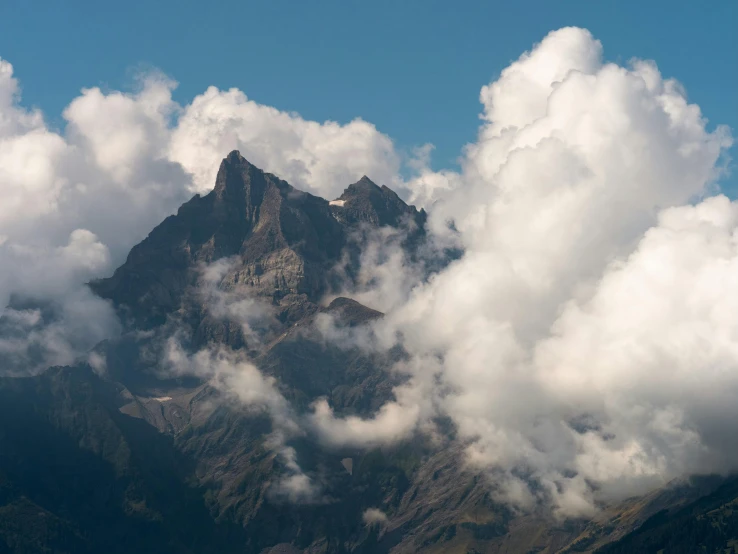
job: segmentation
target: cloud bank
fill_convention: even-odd
[[[738,280],[735,263],[736,205],[723,196],[712,196],[722,154],[732,141],[725,127],[709,132],[698,107],[689,103],[679,83],[661,77],[654,63],[635,60],[625,67],[603,62],[601,45],[584,29],[568,28],[553,32],[481,90],[482,122],[477,143],[466,146],[461,173],[421,174],[409,186],[419,196],[435,198],[429,222],[437,240],[454,239],[464,248],[464,256],[425,283],[416,286],[375,331],[387,347],[399,340],[415,361],[407,366],[421,398],[432,395],[433,414],[451,417],[467,447],[467,463],[492,473],[499,495],[524,506],[541,499],[552,503],[565,515],[590,514],[599,500],[640,491],[685,473],[738,470],[738,459],[730,437],[738,389],[738,340],[732,319],[732,282]],[[371,446],[381,435],[392,441],[416,428],[420,412],[404,387],[395,402],[382,407],[374,420],[336,419],[325,404],[316,406],[315,418],[328,433],[355,445],[365,437]]]

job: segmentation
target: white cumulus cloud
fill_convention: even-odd
[[[553,32],[482,89],[483,121],[477,142],[466,147],[460,174],[432,174],[420,158],[420,175],[408,185],[415,194],[433,199],[430,227],[439,243],[452,239],[463,247],[464,255],[428,281],[413,288],[388,314],[376,334],[391,345],[398,338],[415,362],[406,365],[412,378],[400,391],[404,399],[413,398],[406,388],[418,386],[418,397],[434,396],[433,408],[405,429],[384,423],[402,404],[413,413],[407,401],[387,404],[372,421],[334,418],[325,404],[316,406],[316,420],[326,431],[350,444],[398,441],[398,434],[373,432],[387,427],[410,434],[434,414],[451,417],[466,444],[469,464],[493,473],[501,496],[524,502],[538,496],[568,515],[590,513],[598,499],[639,491],[685,473],[737,470],[738,456],[729,439],[738,385],[738,338],[729,314],[733,305],[735,208],[726,198],[714,195],[720,157],[732,141],[726,127],[709,131],[698,107],[688,103],[682,86],[661,76],[654,63],[636,60],[624,67],[602,61],[602,46],[585,29],[567,28]],[[399,291],[405,278],[396,270]]]

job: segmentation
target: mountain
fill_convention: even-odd
[[[196,285],[199,265],[234,256],[238,261],[223,278],[222,285],[228,289],[247,287],[251,295],[268,299],[277,307],[279,320],[285,323],[294,322],[315,308],[315,304],[332,285],[325,277],[340,259],[353,234],[363,225],[411,226],[411,234],[423,229],[426,213],[407,205],[387,187],[379,187],[366,177],[348,187],[338,201],[331,202],[296,189],[275,176],[260,170],[243,158],[238,151],[232,151],[221,164],[213,191],[203,197],[197,195],[153,230],[146,239],[132,249],[125,263],[109,278],[92,283],[93,290],[129,313],[138,328],[148,328],[162,324],[169,315],[186,308],[188,290]]]
[[[717,551],[736,538],[732,507],[738,493],[734,481],[708,477],[670,486],[608,508],[592,520],[560,521],[543,509],[522,515],[495,500],[487,480],[461,465],[462,449],[451,427],[443,444],[419,436],[391,447],[365,449],[326,446],[306,432],[284,438],[304,474],[319,486],[317,493],[294,500],[280,493],[279,483],[294,469],[275,443],[275,423],[266,411],[243,405],[206,377],[163,370],[161,353],[173,336],[188,351],[223,348],[240,353],[274,384],[296,414],[304,414],[316,399],[326,398],[337,415],[372,415],[404,378],[389,370],[406,355],[400,348],[373,354],[348,341],[326,341],[319,326],[330,320],[342,331],[359,332],[384,314],[345,295],[361,276],[361,254],[368,241],[385,239],[391,232],[411,260],[424,248],[426,213],[404,203],[393,191],[364,177],[347,187],[339,198],[329,201],[298,190],[274,175],[259,170],[234,150],[222,161],[213,191],[193,197],[138,244],[112,276],[89,283],[94,292],[113,303],[124,324],[123,336],[99,343],[93,351],[104,364],[55,367],[33,377],[0,378],[0,553],[70,553],[116,552],[285,554],[304,553],[501,553]],[[254,320],[240,311],[242,305],[259,316]],[[452,253],[427,268],[449,262]]]

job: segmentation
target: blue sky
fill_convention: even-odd
[[[678,78],[686,87],[690,100],[699,104],[712,125],[723,123],[738,129],[738,38],[738,2],[731,0],[701,2],[649,0],[504,2],[413,0],[336,0],[239,2],[234,0],[96,2],[76,0],[1,0],[0,5],[0,56],[12,62],[23,89],[23,104],[41,107],[52,123],[61,124],[60,111],[85,86],[130,90],[137,72],[155,67],[180,82],[174,98],[185,103],[212,84],[220,88],[238,87],[256,101],[301,114],[305,119],[347,121],[359,115],[393,138],[401,149],[429,142],[435,144],[433,167],[451,167],[464,144],[474,139],[478,125],[479,89],[550,30],[568,25],[584,26],[603,42],[606,58],[623,63],[632,57],[655,59],[664,75]],[[731,189],[738,181],[734,174],[729,180]]]

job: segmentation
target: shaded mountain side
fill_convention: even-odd
[[[10,552],[109,552],[156,551],[165,553],[238,552],[236,545],[240,531],[238,527],[214,524],[194,480],[193,464],[175,449],[172,439],[139,420],[121,414],[117,409],[122,388],[102,381],[86,367],[69,368],[53,368],[34,378],[0,379],[0,540]]]
[[[300,464],[321,486],[320,496],[311,501],[293,503],[274,495],[274,486],[285,473],[284,464],[264,440],[271,429],[268,419],[232,403],[215,401],[214,392],[201,389],[188,398],[194,407],[190,421],[179,430],[161,434],[138,415],[125,413],[136,400],[125,388],[101,380],[86,367],[54,368],[40,376],[0,381],[0,548],[10,552],[233,552],[256,553],[284,542],[314,552],[375,552],[377,534],[361,518],[365,510],[379,506],[390,512],[398,506],[409,486],[410,476],[428,447],[422,443],[403,445],[387,451],[326,451],[307,439],[294,442]],[[340,462],[348,456],[356,460],[350,474]],[[168,403],[165,397],[143,401]]]
[[[243,526],[249,537],[249,551],[258,551],[285,543],[315,552],[365,552],[369,531],[361,517],[365,510],[379,506],[386,510],[395,510],[406,491],[416,459],[425,448],[422,444],[392,449],[386,453],[323,449],[310,440],[299,439],[289,442],[295,448],[300,466],[321,489],[315,497],[296,502],[276,494],[281,477],[287,474],[283,462],[265,446],[257,423],[246,414],[224,408],[200,424],[193,424],[175,439],[182,452],[193,453],[200,461],[199,472],[217,522],[234,521]],[[354,469],[350,474],[340,461],[348,457],[354,461]]]
[[[341,328],[350,329],[373,321],[384,315],[351,299],[337,298],[328,306],[319,310],[295,324],[271,343],[254,361],[263,373],[276,377],[283,393],[298,410],[303,410],[318,397],[326,397],[337,413],[343,415],[355,414],[365,416],[372,414],[385,402],[393,398],[392,389],[402,381],[402,377],[392,373],[392,367],[405,356],[399,348],[386,353],[372,353],[350,344],[326,340],[315,327],[316,318],[327,315]]]
[[[738,551],[738,479],[732,477],[712,492],[686,505],[674,508],[666,507],[654,514],[635,530],[627,534],[615,542],[604,546],[597,550],[597,554],[649,554],[653,553],[674,554],[683,554],[699,552],[714,554],[732,553]]]

